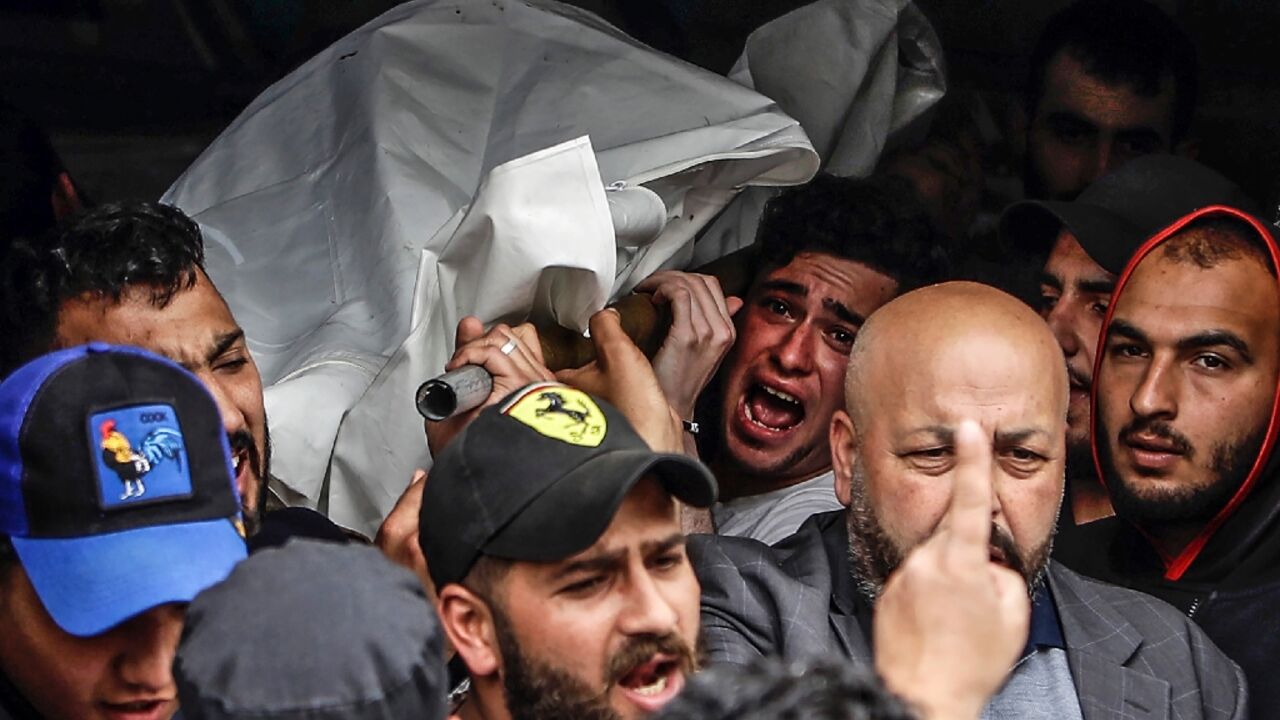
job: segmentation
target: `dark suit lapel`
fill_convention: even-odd
[[[1084,720],[1167,720],[1170,712],[1170,690],[1169,683],[1126,666],[1142,643],[1143,637],[1089,586],[1056,563],[1051,563],[1049,578],[1068,650],[1068,659]]]
[[[871,664],[873,658],[869,642],[855,616],[842,613],[833,608],[829,617],[832,629],[839,643],[841,651],[848,657]]]

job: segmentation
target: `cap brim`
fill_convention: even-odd
[[[1092,260],[1112,274],[1119,274],[1134,247],[1135,238],[1140,238],[1142,232],[1117,214],[1103,207],[1081,202],[1023,201],[1014,204],[1002,215],[1000,226],[1001,235],[1014,243],[1048,253],[1062,228],[1069,230]]]
[[[37,594],[53,620],[67,633],[83,637],[98,635],[132,617],[162,604],[190,602],[198,593],[224,579],[247,554],[244,541],[228,518],[209,521],[145,527],[121,532],[72,538],[11,538],[13,546]]]
[[[654,474],[673,497],[693,507],[706,508],[715,502],[718,490],[714,477],[701,463],[684,455],[662,454],[643,449],[614,451],[597,456],[566,474],[530,503],[520,514],[497,533],[482,549],[485,554],[513,560],[548,562],[560,560],[587,549],[604,533],[626,496],[640,479],[650,474]]]

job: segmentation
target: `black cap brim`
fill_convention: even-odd
[[[645,475],[654,474],[673,497],[693,507],[706,508],[714,504],[718,492],[714,476],[699,462],[686,456],[636,449],[614,451],[595,457],[563,476],[522,510],[519,515],[492,537],[482,550],[484,554],[511,560],[538,562],[551,562],[564,559],[589,548],[605,532],[628,493]]]
[[[1135,246],[1135,238],[1140,238],[1142,234],[1140,230],[1114,212],[1098,206],[1080,202],[1034,201],[1023,201],[1011,205],[1002,216],[1000,224],[1001,236],[1022,246],[1032,248],[1047,255],[1051,250],[1059,232],[1064,227],[1071,232],[1091,259],[1104,269],[1113,274],[1120,274]]]

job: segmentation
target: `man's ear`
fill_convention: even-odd
[[[56,178],[54,187],[51,193],[51,206],[56,222],[61,224],[81,210],[83,204],[76,187],[68,173],[64,171]]]
[[[442,624],[450,643],[466,664],[471,675],[477,678],[495,675],[501,666],[501,657],[496,638],[493,615],[488,605],[481,597],[459,584],[445,585],[439,592],[437,607]]]
[[[847,508],[851,502],[853,469],[857,458],[858,448],[858,440],[857,431],[851,418],[845,410],[839,408],[833,415],[829,429],[829,439],[833,472],[835,481],[835,490],[838,501]]]

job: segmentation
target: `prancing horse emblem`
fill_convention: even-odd
[[[561,385],[548,383],[529,387],[526,391],[502,407],[502,412],[544,436],[564,442],[585,447],[598,447],[607,434],[607,418],[599,406],[590,396],[578,389]]]
[[[548,414],[564,414],[571,418],[575,425],[585,425],[589,416],[588,412],[567,407],[563,396],[557,392],[549,391],[540,393],[539,399],[548,402],[547,406],[536,410],[536,416],[542,417]]]

